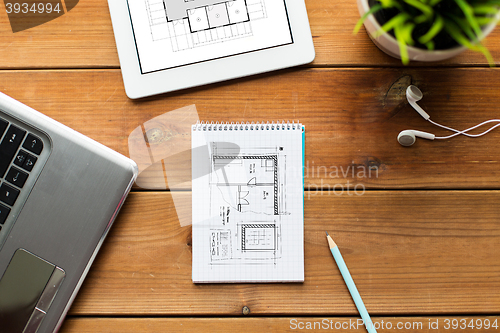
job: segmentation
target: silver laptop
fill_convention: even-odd
[[[137,175],[137,166],[133,161],[47,117],[5,95],[0,93],[0,329],[0,333],[43,332],[54,332],[58,330],[88,271]]]

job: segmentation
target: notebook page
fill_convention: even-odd
[[[214,125],[198,124],[192,128],[192,162],[193,180],[192,185],[193,215],[193,265],[192,278],[194,283],[211,282],[299,282],[304,280],[303,227],[303,126],[299,124],[276,124],[240,125],[220,124]]]

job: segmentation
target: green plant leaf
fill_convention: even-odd
[[[409,63],[409,57],[406,43],[405,42],[404,36],[401,30],[402,30],[402,26],[397,24],[394,28],[394,30],[400,53],[401,60],[404,65],[408,65]]]
[[[434,12],[433,8],[429,6],[418,0],[402,0],[409,5],[414,7],[420,10],[425,16],[429,18],[433,16]]]
[[[467,37],[469,41],[473,41],[477,40],[476,36],[477,37],[466,19],[462,18],[452,15],[449,14],[448,17],[452,19],[455,24],[453,25],[448,22],[447,20],[445,24],[449,24],[449,28],[452,29],[456,29],[459,33],[460,31],[464,32]],[[452,37],[454,36],[449,35]]]
[[[426,16],[425,14],[421,14],[421,15],[415,17],[413,20],[415,23],[415,24],[419,24],[423,23],[427,21],[430,21],[431,17]]]
[[[459,18],[452,16],[453,20],[445,19],[445,24],[444,28],[448,33],[456,42],[473,50],[478,51],[478,49],[472,44],[471,40],[462,33],[463,31],[467,36],[469,33],[473,34],[473,33],[469,26],[465,24],[461,24]]]
[[[425,44],[425,45],[429,51],[431,51],[435,49],[435,45],[433,41],[432,40],[426,43]]]
[[[495,6],[483,4],[479,4],[481,5],[473,5],[472,7],[474,14],[485,15],[496,15],[498,12],[498,8]]]
[[[402,9],[398,0],[378,0],[382,5],[385,8],[390,8],[395,7],[401,10],[403,10]]]
[[[490,53],[486,47],[480,43],[474,44],[464,35],[462,34],[460,29],[453,21],[445,19],[445,27],[446,31],[450,34],[450,36],[460,44],[474,51],[481,52],[486,58],[491,68],[492,67],[496,67],[492,57]]]
[[[415,43],[413,39],[412,35],[415,25],[415,24],[411,22],[407,22],[401,29],[401,34],[404,40],[407,45],[414,45]]]
[[[490,67],[495,67],[494,59],[489,51],[485,46],[480,43],[476,46],[478,47],[480,52],[483,53],[483,54],[487,60],[488,63]]]
[[[410,15],[406,13],[399,13],[399,14],[395,16],[383,25],[381,27],[375,34],[375,37],[377,37],[392,30],[397,26],[402,25],[410,18]]]
[[[490,24],[496,20],[494,17],[477,17],[476,19],[479,25],[482,26],[488,25]]]
[[[443,0],[430,0],[428,4],[429,6],[433,7],[435,6]]]
[[[421,44],[425,44],[432,40],[443,28],[444,26],[444,20],[442,16],[440,15],[436,15],[436,17],[431,27],[426,34],[425,34],[418,39],[418,40]]]
[[[364,22],[368,16],[376,12],[381,9],[382,9],[382,5],[378,4],[376,5],[375,5],[359,19],[353,31],[353,34],[357,34],[359,31]]]
[[[475,33],[476,37],[477,38],[474,39],[479,40],[483,38],[483,34],[475,18],[472,7],[464,0],[454,0],[460,8],[464,14],[468,22]]]

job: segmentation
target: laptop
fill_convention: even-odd
[[[124,201],[137,175],[137,166],[133,161],[5,95],[0,93],[0,333],[57,332]]]

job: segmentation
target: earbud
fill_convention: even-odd
[[[416,140],[416,137],[418,137],[430,140],[434,140],[435,136],[435,135],[430,133],[414,130],[404,130],[399,133],[399,134],[397,138],[398,142],[403,146],[410,146],[414,144]]]
[[[423,95],[419,88],[413,85],[407,86],[406,93],[407,99],[409,103],[424,119],[437,126],[455,133],[447,136],[436,137],[434,134],[415,130],[405,130],[399,133],[397,140],[402,146],[410,146],[414,144],[416,140],[416,137],[419,137],[431,140],[438,139],[448,139],[460,135],[462,135],[473,138],[482,136],[500,126],[500,119],[493,119],[485,121],[479,124],[461,131],[440,124],[430,119],[430,117],[416,102],[422,99]],[[496,123],[484,132],[477,134],[470,134],[468,132],[489,123]]]
[[[413,85],[411,85],[407,87],[406,94],[407,99],[410,105],[427,121],[430,117],[416,102],[421,100],[423,96],[423,94],[419,88]]]

